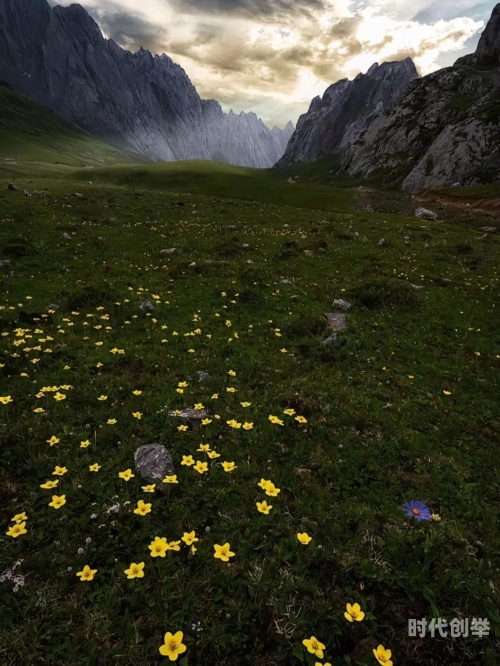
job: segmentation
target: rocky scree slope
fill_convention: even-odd
[[[104,38],[97,24],[80,5],[50,7],[45,0],[0,0],[0,78],[69,121],[103,139],[125,145],[155,161],[170,161],[186,159],[204,159],[225,161],[237,165],[257,167],[271,167],[282,155],[294,129],[290,122],[284,130],[276,128],[270,129],[253,113],[225,114],[216,101],[201,99],[185,72],[166,55],[155,56],[143,49],[134,54],[121,48],[113,41]]]

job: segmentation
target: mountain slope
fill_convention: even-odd
[[[116,149],[105,143],[99,141],[58,117],[49,110],[33,102],[7,85],[0,82],[0,171],[13,174],[31,172],[36,173],[42,169],[49,172],[62,171],[89,166],[103,166],[119,164],[131,164],[138,161],[144,161],[138,155],[136,159],[128,152]]]
[[[398,99],[406,86],[419,76],[412,59],[408,58],[403,61],[378,64],[373,65],[366,74],[359,74],[353,82],[346,79],[339,81],[328,88],[322,98],[316,97],[312,102],[309,111],[300,117],[295,131],[282,158],[278,162],[277,166],[287,166],[300,162],[311,162],[329,156],[339,154],[346,146],[355,141],[359,134]]]
[[[482,36],[475,54],[460,59],[451,67],[438,71],[410,84],[396,104],[375,120],[347,151],[342,170],[353,176],[365,176],[377,173],[385,173],[389,179],[402,181],[402,188],[408,192],[433,187],[447,187],[455,184],[472,185],[491,182],[500,176],[500,5],[498,3]]]
[[[271,166],[281,157],[294,128],[289,125],[283,130],[267,128],[255,114],[224,114],[218,102],[202,100],[182,68],[165,55],[155,56],[143,49],[134,54],[122,49],[113,41],[104,38],[97,24],[80,5],[50,8],[45,0],[0,0],[0,77],[71,122],[86,130],[107,140],[122,137],[139,152],[157,161],[168,161],[193,158],[214,159],[237,164],[260,167]]]

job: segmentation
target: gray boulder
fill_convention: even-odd
[[[432,221],[434,221],[438,219],[438,214],[422,207],[419,207],[415,212],[415,217],[418,218],[427,220]]]
[[[351,303],[343,299],[336,299],[332,302],[334,306],[346,311],[351,309],[352,305]]]
[[[209,413],[206,409],[188,409],[181,410],[173,410],[168,412],[168,416],[169,420],[180,422],[181,424],[190,425],[193,430],[199,430],[201,427],[201,421],[204,419],[209,417]]]
[[[8,186],[8,190],[13,191],[18,191],[18,190],[17,186],[12,183],[9,183]]]
[[[172,457],[169,451],[162,445],[154,443],[152,444],[140,446],[136,451],[134,455],[135,468],[142,478],[149,483],[155,483],[158,490],[165,492],[167,490],[166,485],[162,483],[163,478],[175,474],[175,470]]]

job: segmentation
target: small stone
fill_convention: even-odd
[[[32,197],[32,195],[28,190],[24,190],[24,195],[27,197]]]
[[[415,213],[415,217],[418,218],[427,220],[434,221],[438,219],[438,214],[422,207],[421,207],[417,209]]]
[[[332,304],[336,307],[338,307],[343,310],[347,310],[351,309],[352,305],[351,303],[343,299],[335,299]]]
[[[176,248],[167,248],[169,249],[164,249],[160,251],[160,254],[171,254],[175,252],[176,250]]]
[[[281,279],[280,283],[287,285],[291,285],[292,283],[293,282],[289,279],[285,278],[286,279]]]
[[[193,262],[189,264],[189,267],[196,267],[196,262],[193,261]]]
[[[381,247],[385,245],[385,239],[383,238],[379,240],[377,244],[378,247]]]
[[[347,330],[347,318],[345,314],[339,313],[324,313],[327,320],[328,325],[331,330],[335,332],[345,330]]]
[[[167,484],[162,483],[163,478],[173,475],[175,471],[171,454],[163,445],[154,443],[152,444],[140,446],[135,452],[134,457],[135,466],[136,470],[144,480],[150,483],[155,483],[158,490],[162,492],[167,492]]]
[[[208,411],[203,409],[185,409],[178,412],[176,411],[168,411],[168,417],[172,420],[177,420],[181,421],[185,424],[190,424],[193,430],[198,430],[201,426],[201,421],[209,416]]]
[[[291,300],[296,300],[300,299],[300,296],[298,295],[292,295],[291,298]]]
[[[155,307],[151,301],[147,300],[143,301],[141,301],[139,305],[139,309],[144,312],[148,312],[147,311],[151,312],[155,310]]]
[[[56,304],[50,304],[46,307],[45,311],[46,313],[50,310],[52,310],[56,311],[60,310],[60,306]]]
[[[498,228],[497,227],[485,226],[486,227],[481,227],[481,230],[488,233],[494,234],[498,232]]]
[[[329,345],[334,344],[337,340],[337,333],[332,333],[330,336],[321,342],[322,345]]]
[[[74,196],[78,198],[83,198],[83,194],[79,193],[74,193]]]
[[[242,243],[242,248],[248,249],[250,246],[249,244],[245,243],[243,245]]]
[[[207,380],[211,378],[211,376],[209,373],[202,371],[197,371],[196,374],[198,378],[199,383],[202,383]]]
[[[18,187],[14,184],[13,183],[9,183],[8,186],[8,190],[11,191],[18,191]]]
[[[72,239],[71,235],[67,234],[69,233],[64,233],[63,236],[63,238],[67,240],[71,240]]]
[[[10,265],[10,260],[0,260],[0,268],[8,268]]]

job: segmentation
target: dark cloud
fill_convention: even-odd
[[[201,12],[227,14],[240,14],[250,16],[254,18],[284,14],[290,15],[301,13],[309,13],[323,8],[324,4],[324,0],[174,0],[174,4],[184,11],[190,11],[197,14]]]
[[[135,52],[142,47],[154,53],[161,53],[165,51],[165,46],[168,41],[168,32],[165,28],[144,19],[139,15],[124,11],[122,7],[116,2],[108,1],[105,9],[88,7],[87,9],[105,34],[124,48]]]

